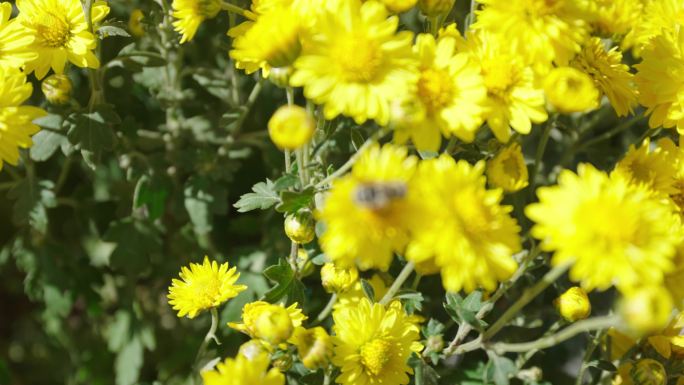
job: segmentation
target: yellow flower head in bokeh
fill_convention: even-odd
[[[14,165],[18,165],[19,155],[19,148],[29,148],[33,143],[31,137],[41,129],[32,121],[48,114],[38,107],[21,105],[31,96],[33,88],[31,84],[26,82],[26,76],[18,70],[14,71],[0,67],[0,171],[4,162]]]
[[[323,327],[315,327],[311,329],[299,328],[295,330],[291,340],[296,347],[301,360],[305,367],[312,370],[326,367],[332,355],[333,346],[332,339]]]
[[[581,70],[590,76],[599,90],[606,95],[618,116],[625,116],[633,112],[633,108],[637,103],[637,91],[633,80],[634,75],[630,73],[630,69],[628,65],[622,63],[622,54],[617,47],[607,50],[600,38],[595,37],[588,40],[580,53],[571,63],[572,66]]]
[[[417,158],[407,155],[407,149],[387,144],[382,147],[373,145],[362,153],[352,170],[351,174],[335,180],[322,208],[317,215],[317,219],[324,222],[326,230],[319,239],[322,250],[335,263],[341,267],[349,267],[357,264],[360,269],[365,270],[375,268],[386,271],[393,259],[393,252],[402,252],[408,241],[408,231],[407,224],[412,218],[407,197],[410,193],[410,181],[416,168]]]
[[[396,32],[399,21],[398,16],[390,16],[382,4],[372,1],[361,4],[359,0],[342,1],[335,10],[327,10],[320,16],[315,33],[303,48],[302,53],[295,63],[295,71],[290,80],[292,86],[304,86],[304,96],[318,104],[322,104],[325,118],[331,119],[341,114],[351,117],[359,124],[371,119],[382,125],[387,125],[390,114],[390,101],[406,93],[415,81],[415,62],[411,54],[412,33],[408,31]]]
[[[217,364],[215,369],[202,372],[201,374],[204,385],[243,385],[248,384],[271,385],[285,385],[285,378],[283,374],[275,368],[268,369],[270,362],[268,354],[260,354],[253,357],[249,358],[239,353],[235,358],[228,358]]]
[[[668,381],[668,375],[664,366],[659,362],[653,359],[645,358],[637,361],[633,366],[630,374],[635,384],[642,385],[666,385]]]
[[[172,6],[173,10],[173,16],[176,20],[173,23],[174,29],[182,35],[180,42],[182,44],[193,39],[201,23],[208,19],[215,18],[222,9],[221,0],[173,0]]]
[[[668,128],[676,127],[679,133],[684,133],[684,27],[674,31],[667,31],[660,35],[653,38],[643,51],[643,61],[635,66],[638,72],[635,77],[639,92],[639,101],[647,110],[646,114],[650,115],[649,124],[651,128],[663,127]]]
[[[512,207],[500,204],[503,197],[501,189],[488,190],[485,186],[484,161],[471,166],[465,159],[457,161],[446,154],[420,163],[416,177],[414,198],[421,214],[411,221],[412,238],[406,252],[406,258],[418,264],[430,261],[440,268],[444,287],[451,292],[457,292],[462,289],[469,292],[481,287],[491,292],[496,289],[498,282],[510,278],[518,266],[512,255],[521,249],[519,234],[520,228],[510,214]]]
[[[583,11],[588,13],[587,19],[597,32],[604,36],[610,37],[616,35],[623,36],[628,33],[642,21],[642,13],[644,2],[641,0],[587,0],[583,2],[584,7]]]
[[[518,143],[514,143],[501,149],[494,158],[487,162],[486,170],[488,181],[492,186],[502,189],[507,192],[515,192],[525,188],[528,184],[528,172],[522,152],[521,147]]]
[[[625,156],[618,162],[613,172],[622,176],[636,184],[642,184],[655,193],[667,195],[676,193],[675,185],[674,187],[676,170],[672,154],[659,147],[651,148],[650,140],[646,139],[638,149],[633,144],[629,149]]]
[[[180,279],[173,279],[168,296],[169,302],[178,313],[178,317],[188,316],[190,318],[196,317],[200,312],[217,307],[246,289],[246,286],[234,284],[240,276],[235,267],[229,269],[228,263],[219,264],[215,261],[210,261],[207,256],[202,263],[190,263],[189,267],[182,267],[180,274]]]
[[[455,39],[451,37],[444,37],[437,40],[430,34],[419,34],[414,49],[419,62],[419,76],[414,94],[409,94],[409,98],[417,101],[415,116],[396,127],[395,140],[402,144],[410,137],[418,149],[436,151],[440,148],[442,134],[447,137],[455,136],[464,141],[471,142],[482,123],[486,93],[479,67],[467,54],[459,54],[455,52]]]
[[[79,67],[98,68],[100,64],[99,60],[93,51],[97,45],[97,38],[88,29],[82,5],[79,0],[17,0],[16,5],[20,12],[18,19],[27,31],[34,36],[33,50],[38,54],[37,58],[27,63],[25,69],[27,73],[35,71],[35,76],[41,80],[51,68],[57,74],[63,74],[67,61]],[[110,9],[105,1],[95,1],[92,6],[91,19],[93,24],[97,24],[108,14]]]
[[[423,347],[419,342],[420,334],[418,326],[404,311],[399,301],[386,306],[377,303],[373,304],[365,298],[355,307],[348,307],[333,314],[334,324],[333,328],[335,336],[333,337],[334,349],[333,364],[340,368],[341,373],[335,381],[343,385],[367,385],[384,384],[403,385],[409,382],[408,374],[413,372],[406,362],[411,354],[420,352]]]
[[[638,18],[634,24],[632,29],[622,41],[622,49],[632,48],[636,56],[641,56],[643,50],[653,38],[661,35],[666,32],[671,32],[678,29],[684,19],[684,4],[679,0],[659,0],[645,1],[641,0],[643,7],[640,11]]]
[[[466,39],[459,39],[459,50],[470,53],[482,70],[482,74],[487,92],[485,117],[488,125],[498,140],[502,142],[507,142],[511,134],[511,129],[522,134],[529,134],[533,123],[542,123],[547,119],[547,115],[543,90],[535,84],[535,75],[533,70],[517,52],[513,51],[505,39],[487,30],[478,30],[467,34]]]
[[[0,2],[0,48],[0,68],[11,69],[9,68],[18,69],[22,68],[25,63],[34,59],[37,57],[37,53],[30,48],[35,38],[18,20],[14,19],[10,20],[12,9],[12,4],[8,2]]]
[[[586,112],[594,109],[598,107],[600,94],[591,77],[582,71],[572,67],[560,67],[552,69],[544,80],[544,88],[548,102],[559,112],[567,114],[577,112]]]
[[[320,272],[322,285],[327,292],[332,293],[341,293],[346,291],[352,287],[358,280],[358,271],[354,265],[348,268],[341,268],[332,263],[325,263],[322,267]]]
[[[272,304],[262,301],[256,301],[245,305],[242,311],[242,323],[228,323],[228,326],[246,334],[253,338],[260,339],[275,345],[279,344],[289,339],[292,335],[295,329],[301,326],[306,317],[296,303],[286,307],[280,304]]]
[[[603,290],[615,285],[622,290],[636,285],[661,284],[665,274],[673,269],[672,261],[676,246],[682,241],[682,226],[678,215],[672,211],[672,205],[656,196],[646,186],[633,184],[628,179],[616,174],[609,176],[588,164],[580,164],[577,173],[567,170],[561,172],[556,186],[542,187],[537,190],[538,202],[527,206],[526,215],[536,223],[530,233],[541,242],[541,248],[546,251],[555,251],[551,263],[556,266],[571,262],[570,279],[581,283],[585,290],[599,289]]]
[[[286,105],[281,107],[273,114],[268,123],[268,130],[270,138],[277,147],[282,150],[295,150],[308,143],[315,131],[315,123],[309,114],[303,107],[295,105]]]
[[[363,289],[361,281],[357,280],[355,284],[351,286],[348,290],[338,294],[338,299],[334,305],[333,310],[336,312],[346,307],[356,307],[361,301],[367,297]],[[389,286],[379,274],[374,274],[370,279],[366,280],[374,292],[375,300],[379,300],[385,295],[388,290]]]
[[[128,30],[131,34],[131,35],[139,38],[145,35],[145,27],[143,23],[145,16],[142,10],[138,8],[132,10],[129,17],[128,26]]]

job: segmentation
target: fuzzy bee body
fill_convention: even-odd
[[[377,210],[385,208],[394,200],[404,198],[407,192],[407,187],[405,182],[374,182],[372,183],[365,183],[356,188],[354,192],[354,200],[356,204],[370,209]]]

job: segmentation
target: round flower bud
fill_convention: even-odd
[[[252,339],[252,340],[246,342],[240,346],[238,353],[244,356],[249,360],[253,360],[253,359],[262,355],[263,354],[268,354],[269,352],[268,346],[263,342],[259,340]]]
[[[322,284],[325,290],[330,293],[339,293],[344,292],[351,288],[355,284],[358,279],[358,270],[353,266],[347,269],[343,268],[339,268],[332,263],[325,263],[321,269],[321,278]]]
[[[129,19],[128,25],[128,29],[132,36],[137,37],[141,37],[145,35],[145,30],[142,22],[144,18],[144,15],[141,9],[135,8],[131,13]]]
[[[665,369],[662,364],[655,360],[651,359],[640,359],[633,367],[631,373],[632,378],[635,385],[667,385],[667,374]]]
[[[560,314],[566,321],[573,322],[587,318],[591,312],[591,304],[585,291],[579,287],[572,287],[556,299],[554,303]]]
[[[442,336],[440,335],[435,335],[428,337],[428,338],[426,342],[426,352],[441,352],[444,348],[444,341]]]
[[[507,192],[515,192],[525,188],[528,184],[528,171],[524,159],[520,145],[515,142],[513,145],[503,148],[494,158],[487,162],[487,175],[489,183],[493,186],[502,189]]]
[[[429,17],[444,15],[450,12],[454,5],[455,0],[418,0],[418,6],[422,13]]]
[[[597,108],[599,100],[599,92],[590,76],[580,70],[570,67],[559,67],[552,70],[546,77],[544,81],[544,89],[548,102],[557,110],[562,113],[585,112]]]
[[[625,297],[621,306],[621,310],[622,316],[627,323],[636,333],[643,334],[651,333],[660,330],[666,326],[669,320],[673,307],[673,301],[667,290],[661,287],[650,287],[646,288],[641,288],[628,293]]]
[[[331,338],[328,334],[322,327],[317,327],[310,329],[305,329],[300,327],[294,331],[291,342],[296,346],[301,360],[305,367],[311,370],[326,367],[332,354],[333,347]]]
[[[292,335],[294,327],[290,316],[285,308],[276,305],[273,305],[262,308],[254,323],[254,331],[255,337],[276,345],[286,341]]]
[[[287,105],[279,108],[273,115],[268,123],[268,127],[269,135],[273,143],[281,150],[294,150],[299,148],[309,142],[315,130],[315,123],[304,108],[294,105]]]
[[[315,235],[314,221],[313,216],[309,210],[302,210],[295,214],[291,214],[286,217],[284,224],[285,234],[294,242],[300,244],[305,244],[310,242],[314,239]]]
[[[310,275],[314,272],[315,268],[314,264],[312,263],[306,250],[302,248],[298,249],[297,257],[296,262],[297,260],[297,266],[300,273],[300,277],[305,277]]]
[[[285,88],[289,86],[290,77],[293,72],[293,69],[290,65],[286,67],[280,67],[272,68],[269,74],[268,80],[273,84],[280,88]]]
[[[60,105],[68,103],[71,97],[73,85],[67,75],[55,74],[48,77],[42,82],[41,89],[47,100],[53,104]]]
[[[401,13],[405,12],[409,10],[415,6],[418,0],[383,0],[381,1],[390,12],[395,13]]]

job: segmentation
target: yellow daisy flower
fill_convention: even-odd
[[[634,183],[644,185],[655,193],[667,195],[676,193],[675,180],[676,168],[673,159],[673,154],[659,147],[651,148],[650,142],[647,138],[638,149],[633,144],[629,149],[625,156],[618,162],[613,172],[622,176]]]
[[[573,8],[574,0],[559,0],[555,1],[537,0],[480,0],[484,7],[476,12],[477,20],[472,26],[473,29],[484,29],[495,33],[508,44],[510,44],[513,52],[517,52],[527,58],[530,62],[542,67],[554,62],[560,65],[566,64],[571,57],[580,50],[580,45],[587,35],[587,25],[577,14]]]
[[[464,43],[460,49],[470,53],[481,67],[487,92],[486,104],[487,110],[485,117],[490,128],[498,140],[505,143],[510,139],[511,129],[522,134],[529,134],[533,123],[543,123],[548,117],[545,107],[544,91],[535,84],[535,75],[533,69],[528,67],[518,54],[510,49],[507,41],[486,30],[479,30],[467,35],[467,39],[460,40]]]
[[[173,10],[173,17],[176,19],[173,23],[174,29],[182,35],[180,42],[182,44],[193,39],[201,23],[208,19],[216,17],[222,8],[222,0],[173,0],[172,6]]]
[[[414,172],[417,158],[407,155],[407,149],[387,144],[383,146],[373,145],[362,154],[349,175],[335,180],[323,207],[317,214],[317,219],[324,222],[326,230],[319,239],[322,250],[335,263],[341,267],[350,267],[356,263],[363,270],[374,268],[386,271],[391,264],[394,252],[402,252],[408,241],[407,222],[411,220],[408,206],[409,182]]]
[[[639,92],[639,102],[647,109],[646,114],[650,114],[649,127],[656,128],[661,126],[666,128],[677,127],[678,132],[684,133],[684,101],[682,97],[684,90],[684,27],[675,32],[667,32],[653,38],[642,53],[643,61],[635,66],[638,70],[635,79]]]
[[[664,31],[672,31],[682,24],[682,20],[684,20],[684,4],[679,0],[652,0],[646,1],[642,0],[643,4],[643,8],[640,13],[637,21],[630,32],[622,42],[622,49],[632,48],[636,56],[641,56],[643,48],[648,45],[652,38],[662,35]]]
[[[633,113],[633,108],[637,103],[637,94],[633,79],[634,75],[630,73],[630,69],[628,65],[622,63],[622,54],[616,46],[607,51],[600,38],[595,37],[588,40],[582,51],[575,58],[570,65],[581,70],[590,76],[599,90],[607,96],[618,116],[624,116]]]
[[[463,290],[469,292],[481,287],[491,291],[495,290],[498,282],[508,279],[517,270],[517,264],[513,257],[521,248],[519,233],[520,228],[510,214],[512,207],[500,205],[503,195],[500,189],[489,190],[485,189],[484,162],[471,165],[464,160],[456,161],[446,154],[420,163],[416,176],[414,198],[421,214],[411,221],[413,236],[407,248],[406,258],[418,264],[430,261],[440,268],[443,285],[447,291],[456,292]]]
[[[20,106],[31,96],[33,88],[32,84],[26,82],[26,76],[18,70],[14,71],[0,67],[0,171],[4,162],[14,165],[18,165],[19,155],[18,148],[28,148],[32,146],[31,136],[41,130],[33,121],[38,118],[47,115],[45,111],[39,108],[31,106]]]
[[[318,104],[323,104],[324,118],[331,119],[341,114],[352,117],[359,125],[372,118],[381,125],[386,125],[389,119],[390,102],[407,92],[415,81],[415,63],[411,54],[412,33],[408,31],[396,32],[399,21],[397,16],[388,17],[387,11],[383,5],[374,1],[362,3],[358,0],[348,0],[340,3],[336,11],[327,10],[318,22],[317,31],[303,48],[301,55],[295,62],[295,71],[290,79],[291,85],[304,87],[304,96]]]
[[[544,80],[544,88],[547,100],[557,111],[566,114],[589,111],[598,107],[600,94],[594,83],[593,79],[584,72],[572,67],[559,67],[551,70]]]
[[[257,301],[244,305],[242,312],[242,323],[228,323],[229,327],[246,334],[253,338],[261,339],[268,342],[276,345],[289,339],[296,328],[300,327],[307,318],[302,312],[297,303],[294,303],[287,308],[281,304],[272,304],[262,301]]]
[[[241,285],[234,285],[240,276],[235,267],[229,269],[227,262],[220,265],[215,261],[209,261],[207,256],[202,263],[190,263],[189,267],[182,267],[180,274],[180,279],[173,279],[169,291],[168,297],[173,309],[178,311],[178,317],[185,317],[194,318],[201,312],[219,306],[228,300],[235,297],[248,287]]]
[[[539,239],[543,250],[555,252],[551,262],[554,266],[573,262],[569,277],[574,281],[579,281],[586,290],[598,289],[603,290],[615,285],[622,290],[636,285],[661,284],[665,273],[672,271],[675,248],[682,240],[682,228],[679,217],[673,212],[671,204],[654,196],[645,186],[635,184],[617,174],[609,176],[588,164],[580,164],[577,174],[565,169],[559,174],[557,186],[538,188],[539,203],[530,204],[526,209],[527,216],[536,222],[530,233]]]
[[[396,127],[395,141],[402,143],[410,137],[417,148],[424,150],[437,151],[441,143],[441,134],[447,137],[454,135],[465,141],[470,142],[474,139],[476,132],[483,122],[483,117],[486,92],[480,73],[480,69],[468,55],[455,53],[455,39],[451,37],[443,37],[436,41],[431,34],[419,34],[414,49],[419,62],[419,76],[415,92],[408,98],[417,100],[417,110],[413,117]]]
[[[35,39],[16,19],[10,20],[12,9],[12,4],[8,2],[2,2],[0,5],[0,47],[3,47],[0,51],[0,68],[7,68],[20,69],[28,61],[35,59],[38,55],[31,49],[31,45]]]
[[[641,22],[643,8],[643,4],[642,0],[587,0],[584,5],[585,10],[588,14],[588,20],[597,32],[604,36],[624,35],[631,31],[631,29]]]
[[[271,385],[285,385],[285,377],[278,369],[274,368],[268,369],[270,362],[268,354],[259,354],[251,358],[246,357],[245,355],[240,354],[233,358],[228,358],[217,364],[215,369],[202,372],[201,374],[204,385],[243,385],[248,384]]]
[[[512,145],[502,148],[494,158],[487,162],[486,170],[488,181],[492,186],[502,189],[507,192],[516,192],[528,186],[528,172],[522,152],[521,147],[518,143],[513,143]]]
[[[386,307],[378,303],[373,304],[367,299],[362,299],[357,307],[348,307],[333,314],[334,324],[333,329],[335,334],[333,338],[334,348],[333,364],[340,368],[341,374],[336,378],[336,382],[343,385],[371,385],[382,384],[403,385],[409,383],[409,374],[413,371],[406,362],[413,352],[419,353],[423,348],[419,341],[419,328],[404,311],[400,302],[396,301]]]
[[[38,54],[37,58],[27,63],[25,69],[27,73],[35,71],[36,78],[42,79],[51,68],[56,74],[63,74],[67,61],[79,67],[98,68],[100,64],[98,59],[93,52],[97,45],[97,39],[88,29],[81,2],[77,0],[17,0],[16,5],[20,11],[18,19],[28,32],[34,36],[33,50]],[[108,14],[110,9],[105,1],[94,1],[91,11],[92,24],[97,24]]]

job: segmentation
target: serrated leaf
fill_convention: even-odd
[[[209,179],[205,177],[191,177],[186,183],[184,191],[184,204],[195,230],[199,234],[205,234],[209,232],[213,229],[213,219],[214,215],[223,215],[227,213],[227,200],[228,192],[222,184],[214,183]]]
[[[57,204],[55,195],[53,191],[54,182],[46,180],[40,181],[25,179],[18,183],[9,191],[8,196],[11,199],[16,200],[13,213],[13,220],[17,225],[30,224],[33,228],[42,233],[46,233],[48,222],[47,209],[55,207]]]
[[[304,299],[304,286],[296,277],[294,272],[288,262],[284,259],[280,259],[278,264],[267,268],[263,271],[264,276],[276,285],[264,294],[264,300],[271,303],[276,303],[287,296],[287,303],[290,304],[295,302],[302,303]]]
[[[267,179],[265,182],[259,182],[252,187],[253,192],[242,195],[240,199],[233,206],[238,209],[238,212],[242,213],[258,209],[267,209],[280,202],[280,198],[277,192],[275,191],[273,182]]]
[[[483,321],[477,318],[476,314],[482,305],[481,300],[481,293],[477,292],[473,292],[465,299],[455,293],[447,293],[444,308],[453,320],[459,323],[465,322],[472,326],[477,330],[481,331],[488,325]]]
[[[299,180],[298,176],[291,174],[285,174],[276,180],[273,184],[273,191],[283,191],[295,186]]]
[[[312,205],[315,192],[314,187],[310,187],[305,190],[300,192],[284,191],[280,192],[280,202],[276,207],[276,211],[283,213],[294,213],[301,209]]]
[[[518,369],[514,362],[506,357],[497,355],[488,351],[488,353],[490,359],[487,364],[483,380],[485,383],[493,381],[497,385],[507,385],[510,383],[510,379],[514,376]]]
[[[157,230],[145,222],[128,218],[126,219],[112,223],[104,236],[104,241],[115,243],[116,246],[110,257],[110,266],[114,269],[138,273],[149,266],[149,261],[151,256],[160,252],[162,243]]]
[[[116,36],[129,37],[131,36],[125,28],[123,23],[109,23],[111,24],[101,25],[97,28],[97,32],[100,38],[104,38],[112,36]]]
[[[366,280],[365,279],[361,279],[361,283],[362,289],[367,298],[372,302],[375,302],[376,298],[375,297],[375,293],[374,289],[370,283]]]
[[[65,142],[68,142],[67,138],[62,134],[49,130],[42,130],[32,137],[33,145],[30,150],[31,159],[38,162],[46,161],[55,153],[60,146],[63,146]]]

